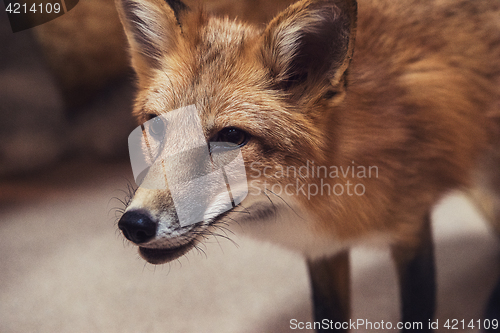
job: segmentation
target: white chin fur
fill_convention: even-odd
[[[305,257],[313,259],[332,255],[346,248],[347,244],[341,242],[333,235],[324,235],[314,232],[314,224],[310,217],[298,205],[292,197],[285,197],[277,198],[271,202],[269,197],[262,195],[257,196],[253,195],[249,195],[243,202],[240,209],[236,208],[237,213],[230,213],[231,218],[238,222],[236,228],[230,228],[239,233],[243,230],[244,234],[257,239],[267,241],[284,247],[290,250],[303,254]],[[275,213],[264,218],[259,212],[265,210],[274,211]],[[229,220],[229,225],[236,224]],[[241,213],[243,210],[245,214]]]

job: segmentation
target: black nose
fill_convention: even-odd
[[[151,220],[148,216],[142,213],[130,211],[131,212],[127,212],[123,215],[118,223],[119,228],[127,239],[137,244],[141,244],[146,242],[152,239],[156,235],[157,224]]]

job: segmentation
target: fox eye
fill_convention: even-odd
[[[153,137],[157,139],[162,139],[164,135],[165,129],[165,125],[163,121],[160,117],[155,117],[148,121],[149,127],[149,134]]]
[[[244,131],[237,128],[232,127],[228,127],[221,130],[215,137],[211,139],[211,146],[221,149],[232,149],[239,148],[247,144],[250,138],[250,135]]]

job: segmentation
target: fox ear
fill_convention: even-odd
[[[179,0],[115,0],[117,9],[131,48],[132,58],[132,63],[137,72],[145,71],[149,68],[159,68],[161,63],[162,56],[173,49],[177,47],[181,33],[181,28],[180,19],[182,14],[189,9],[186,5]]]
[[[296,88],[302,88],[321,81],[328,80],[335,87],[343,88],[344,77],[353,53],[356,28],[357,4],[355,0],[304,0],[296,3],[272,20],[264,33],[264,45],[262,52],[265,64],[270,70],[277,88],[292,91]]]

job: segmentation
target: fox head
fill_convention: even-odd
[[[330,111],[342,103],[346,93],[348,68],[353,52],[356,23],[356,0],[305,0],[297,2],[276,17],[263,29],[228,19],[208,16],[202,11],[192,10],[178,0],[116,0],[117,8],[129,42],[132,64],[137,74],[138,91],[133,112],[141,125],[192,105],[197,110],[201,130],[182,121],[168,140],[174,148],[201,131],[208,145],[225,142],[236,146],[241,152],[246,170],[249,192],[245,200],[231,209],[217,207],[218,193],[213,193],[213,202],[209,202],[206,208],[211,214],[191,225],[181,225],[169,184],[162,188],[138,188],[119,224],[126,238],[137,244],[142,257],[153,264],[164,263],[183,255],[209,234],[216,235],[217,229],[236,223],[243,228],[249,226],[262,236],[279,240],[294,247],[305,247],[317,244],[316,237],[322,232],[315,225],[304,223],[310,213],[304,208],[308,199],[298,189],[307,179],[298,175],[275,174],[278,166],[299,168],[313,161],[321,165],[335,151],[333,132],[327,130],[335,124],[335,114]],[[193,172],[193,168],[177,163],[174,168],[185,176]],[[275,184],[286,186],[292,197],[272,191]],[[181,193],[185,202],[192,202],[196,191],[190,190]],[[216,159],[217,152],[210,150],[211,158]]]

